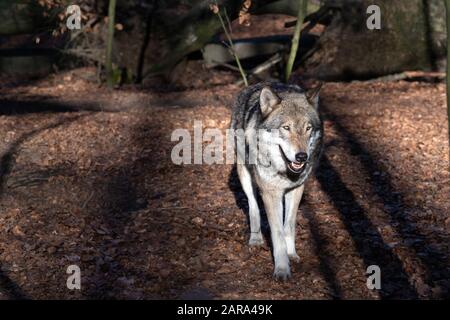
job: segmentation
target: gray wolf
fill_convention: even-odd
[[[298,86],[267,82],[247,87],[237,97],[233,110],[230,128],[236,131],[240,129],[244,131],[245,148],[237,149],[236,155],[238,176],[249,203],[250,238],[249,246],[259,246],[264,243],[261,231],[260,213],[255,192],[259,191],[264,204],[271,232],[271,237],[275,267],[274,274],[275,279],[286,280],[291,276],[289,260],[297,262],[300,260],[295,247],[295,231],[297,211],[303,194],[305,182],[318,163],[322,151],[323,127],[318,111],[320,86],[310,90],[305,90]],[[258,148],[252,148],[251,143],[258,142]],[[250,158],[258,160],[251,163]]]

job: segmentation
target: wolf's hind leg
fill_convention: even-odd
[[[255,189],[251,177],[250,173],[246,166],[238,164],[237,169],[238,175],[243,189],[248,199],[249,209],[250,231],[251,232],[249,242],[249,246],[259,246],[264,244],[263,237],[261,231],[260,217],[260,213],[255,194]]]
[[[304,189],[304,185],[289,191],[285,195],[285,210],[284,233],[288,255],[291,260],[298,262],[300,259],[296,251],[295,244],[295,240],[296,232],[295,232],[297,212],[303,193]]]

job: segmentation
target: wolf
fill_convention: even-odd
[[[236,150],[237,171],[241,185],[248,199],[249,209],[250,235],[249,246],[260,246],[264,243],[261,231],[260,212],[257,201],[258,190],[263,201],[270,227],[274,261],[274,278],[278,280],[286,280],[291,277],[290,266],[290,259],[296,262],[300,260],[295,247],[295,232],[297,211],[303,194],[305,182],[317,165],[322,151],[323,139],[323,125],[318,112],[320,85],[310,90],[305,90],[296,85],[290,85],[274,82],[264,82],[248,87],[239,93],[234,103],[231,121],[231,129],[243,131],[244,147]],[[251,147],[257,140],[258,148]]]

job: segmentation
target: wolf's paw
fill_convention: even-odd
[[[250,247],[254,247],[263,246],[264,245],[264,241],[261,233],[252,233],[249,240],[249,245]]]
[[[274,279],[278,281],[286,281],[290,279],[291,277],[291,273],[289,267],[276,267],[273,275]]]
[[[288,254],[289,259],[294,262],[298,263],[300,262],[300,258],[296,252],[295,252],[291,254]]]

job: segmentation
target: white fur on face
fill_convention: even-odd
[[[295,161],[295,157],[298,151],[296,150],[295,146],[294,146],[287,141],[281,139],[280,143],[279,144],[289,161]],[[281,153],[280,152],[280,157],[282,157]],[[283,158],[282,160],[284,161]]]
[[[285,168],[285,162],[278,147],[285,141],[281,137],[278,129],[274,129],[269,132],[265,130],[261,130],[259,140],[259,157],[268,159],[270,163],[266,163],[265,166],[270,166],[274,169],[280,171]]]

